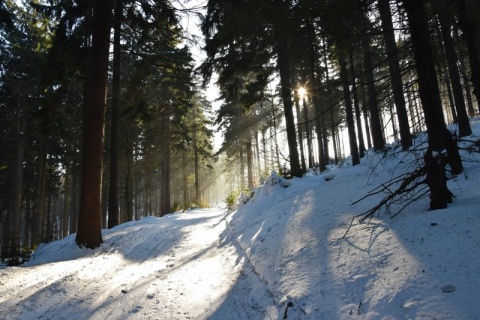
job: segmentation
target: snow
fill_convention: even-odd
[[[274,174],[235,210],[229,213],[223,208],[197,209],[182,213],[174,213],[161,218],[148,217],[103,231],[104,243],[95,250],[77,248],[74,242],[75,235],[39,247],[31,261],[19,267],[0,267],[0,319],[285,319],[420,319],[480,319],[480,186],[480,153],[462,151],[465,172],[449,181],[449,187],[456,197],[444,210],[428,211],[429,199],[423,198],[410,205],[396,217],[384,211],[360,225],[356,220],[346,234],[353,216],[369,209],[385,195],[379,194],[353,205],[371,189],[413,168],[412,161],[421,156],[412,152],[401,152],[393,148],[389,154],[369,152],[360,165],[352,166],[347,162],[322,174],[310,174],[300,179],[285,180]],[[480,139],[480,126],[476,118],[472,123],[474,134],[466,139],[473,141]]]

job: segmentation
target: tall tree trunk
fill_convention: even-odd
[[[5,226],[10,229],[7,233],[7,238],[3,243],[2,259],[9,259],[9,265],[17,265],[21,263],[20,256],[21,241],[20,243],[21,218],[23,179],[23,165],[25,153],[26,137],[26,110],[24,97],[20,95],[18,102],[18,116],[17,135],[18,139],[17,150],[13,180],[13,185],[12,198],[10,202],[10,207],[7,213],[11,218],[11,224],[6,222]]]
[[[366,150],[364,141],[362,124],[361,120],[360,105],[358,95],[358,91],[356,81],[356,76],[354,60],[353,52],[352,47],[349,51],[350,68],[352,79],[352,92],[354,101],[355,119],[356,117],[357,132],[359,144],[358,143],[359,151],[359,158],[363,158]]]
[[[263,158],[264,168],[264,172],[265,178],[269,173],[269,169],[270,169],[268,161],[267,143],[266,136],[266,128],[263,128],[261,132],[262,136],[261,140],[262,142]],[[271,155],[272,159],[273,157],[273,152]]]
[[[344,96],[345,104],[345,109],[347,122],[347,126],[349,138],[350,151],[352,158],[352,165],[356,165],[360,163],[360,160],[358,150],[357,139],[355,131],[355,127],[353,115],[353,109],[350,90],[350,84],[348,80],[348,73],[346,64],[345,57],[342,56],[339,58],[340,62],[340,69],[341,67],[340,76],[342,81],[343,87]]]
[[[134,147],[133,142],[131,138],[127,136],[125,144],[125,156],[126,164],[125,175],[125,191],[124,195],[125,199],[125,208],[124,212],[120,214],[120,222],[133,221],[134,212],[134,203],[138,203],[138,201],[134,201],[134,197],[137,193],[135,191],[134,166]]]
[[[101,191],[102,183],[103,151],[105,117],[107,78],[110,40],[111,18],[114,1],[110,0],[94,1],[93,16],[92,51],[89,74],[87,81],[86,101],[83,127],[81,185],[80,208],[76,241],[77,245],[88,248],[97,248],[103,241],[101,231]]]
[[[301,167],[303,171],[306,171],[306,164],[304,147],[303,142],[303,127],[300,123],[299,119],[301,114],[300,105],[299,101],[298,90],[295,89],[294,92],[295,110],[296,108],[297,120],[298,136],[300,151],[300,157]]]
[[[308,165],[309,169],[314,167],[314,163],[313,150],[311,133],[309,116],[308,113],[308,108],[307,99],[306,95],[304,95],[303,100],[303,110],[304,120],[303,118],[305,128],[307,144],[308,158]]]
[[[293,109],[291,91],[290,66],[289,56],[287,43],[281,40],[277,40],[276,48],[277,50],[277,61],[280,77],[281,90],[284,108],[284,115],[285,119],[290,162],[291,172],[292,176],[301,177],[303,174],[302,168],[300,167],[299,158],[297,147],[297,141],[294,116],[293,113]],[[281,39],[282,35],[277,35],[277,39]]]
[[[443,157],[439,159],[433,152],[442,155],[443,151],[447,149],[447,154],[446,158],[451,167],[452,173],[457,174],[463,171],[463,168],[457,145],[453,140],[445,125],[433,54],[430,44],[428,24],[427,18],[423,7],[424,3],[416,0],[404,0],[403,2],[406,9],[416,67],[417,71],[419,88],[427,129],[429,147],[424,157],[428,170],[426,181],[429,186],[431,193],[430,209],[435,209],[446,208],[447,202],[451,201],[451,194],[446,185],[445,170],[443,162]],[[442,164],[438,165],[441,159]]]
[[[383,150],[385,145],[382,128],[376,90],[373,69],[373,64],[370,47],[368,40],[363,41],[362,46],[364,57],[364,68],[365,80],[367,85],[368,99],[368,104],[370,112],[371,130],[373,145],[375,151]]]
[[[123,0],[116,0],[114,22],[113,60],[112,73],[112,91],[111,114],[111,127],[110,150],[110,167],[109,182],[108,205],[108,228],[112,228],[119,224],[119,205],[118,194],[119,172],[119,121],[120,115],[121,73],[121,25],[123,13]]]
[[[70,234],[75,233],[76,233],[77,229],[78,221],[78,216],[77,212],[79,211],[79,203],[78,199],[79,189],[79,179],[78,166],[74,173],[73,172],[72,187],[72,194],[71,192],[72,198],[71,200],[72,204],[72,210],[70,210],[70,215],[69,232]]]
[[[33,236],[33,243],[38,244],[44,241],[45,207],[45,188],[46,174],[47,148],[48,144],[47,140],[48,138],[42,135],[41,140],[38,168],[37,186],[36,195],[36,212],[34,217]]]
[[[306,25],[307,29],[308,41],[310,44],[308,47],[309,71],[310,89],[312,92],[311,99],[313,103],[315,113],[315,131],[317,136],[318,154],[318,162],[319,170],[322,172],[326,170],[326,165],[328,161],[328,141],[323,104],[320,100],[320,75],[321,73],[319,65],[318,52],[318,46],[316,43],[316,36],[313,22],[309,18]]]
[[[458,15],[459,25],[462,31],[463,39],[466,45],[470,64],[471,75],[470,79],[474,88],[473,92],[477,98],[478,109],[480,113],[480,40],[478,39],[480,36],[480,25],[470,16],[471,12],[478,12],[478,5],[473,1],[467,2],[467,0],[456,0],[458,7]]]
[[[171,163],[170,140],[170,132],[169,111],[167,111],[163,117],[163,127],[164,143],[162,156],[161,167],[162,171],[161,196],[161,210],[160,215],[162,216],[168,214],[171,210],[171,192],[170,188],[171,170]]]
[[[328,108],[330,115],[330,129],[332,137],[332,141],[334,154],[334,159],[336,165],[338,162],[337,141],[336,131],[335,129],[336,125],[334,120],[333,99],[332,100],[331,85],[329,75],[328,63],[326,54],[323,55],[324,60],[325,70],[325,80],[326,88],[328,95]],[[327,42],[325,38],[323,38],[324,49],[327,49]],[[324,147],[326,151],[328,148],[328,144],[327,143]],[[328,158],[327,161],[328,163]]]
[[[402,147],[405,150],[412,146],[412,139],[404,95],[403,85],[401,75],[400,66],[394,32],[391,13],[390,9],[389,0],[379,0],[378,5],[380,16],[382,23],[382,27],[384,34],[384,38],[387,54],[393,94],[396,108]]]
[[[71,188],[71,163],[68,161],[65,165],[64,188],[64,201],[62,221],[62,237],[65,237],[69,235],[69,224],[71,208],[71,199],[70,195],[72,191]]]
[[[450,14],[443,10],[440,10],[439,17],[440,26],[448,68],[454,99],[459,131],[459,137],[469,136],[472,133],[464,99],[460,76],[459,70],[457,64],[457,56],[454,47],[453,40],[451,34],[451,19]]]
[[[249,138],[246,142],[246,147],[245,145],[247,156],[247,176],[248,188],[252,188],[254,186],[253,181],[253,162],[252,145],[251,138]]]
[[[430,44],[430,40],[428,36],[428,27],[426,15],[424,11],[423,2],[412,0],[404,0],[403,2],[406,9],[410,28],[411,38],[416,65],[420,97],[425,116],[425,120],[429,137],[429,143],[432,147],[434,151],[441,152],[444,148],[444,144],[441,138],[443,135],[445,124],[439,87],[434,63],[435,59]]]
[[[365,129],[367,140],[367,145],[368,149],[371,149],[372,147],[371,135],[370,130],[369,124],[370,122],[369,118],[370,119],[367,106],[368,104],[366,100],[365,88],[363,86],[361,91],[362,93],[362,105],[363,105],[362,109],[363,115],[365,122]]]
[[[255,133],[255,148],[256,154],[257,170],[257,174],[258,176],[256,180],[257,184],[262,179],[261,160],[260,149],[259,134],[258,129]]]
[[[181,152],[182,154],[182,181],[183,201],[183,209],[185,212],[188,208],[189,203],[188,198],[188,190],[187,175],[186,152],[186,148],[182,148]]]

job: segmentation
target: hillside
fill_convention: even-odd
[[[462,152],[466,171],[448,182],[456,198],[445,210],[428,211],[428,198],[418,199],[392,220],[384,210],[364,224],[355,223],[344,237],[353,216],[370,208],[382,198],[380,194],[354,205],[352,203],[383,182],[411,169],[416,154],[401,152],[393,148],[389,154],[368,154],[358,166],[353,167],[347,162],[320,175],[311,173],[301,179],[291,179],[288,186],[265,184],[256,190],[253,198],[232,213],[220,208],[196,210],[184,213],[174,213],[161,218],[148,217],[103,231],[104,244],[93,251],[75,247],[73,235],[58,241],[40,246],[31,261],[20,267],[0,267],[0,319],[284,319],[440,319],[480,319],[480,226],[479,153]],[[469,140],[479,140],[480,128],[477,120],[471,123],[476,134]]]

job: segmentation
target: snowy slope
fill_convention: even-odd
[[[383,182],[411,169],[415,154],[398,152],[387,156],[369,153],[357,167],[347,164],[320,175],[311,174],[301,179],[291,179],[289,187],[267,184],[257,189],[252,199],[232,213],[216,208],[172,214],[162,218],[149,217],[104,231],[104,245],[94,250],[78,249],[74,243],[74,235],[40,247],[31,261],[24,266],[10,268],[0,267],[0,319],[284,319],[387,319],[480,319],[480,163],[480,154],[463,152],[465,172],[449,182],[449,187],[456,197],[446,210],[428,211],[428,198],[417,201],[392,220],[385,211],[367,223],[355,223],[344,238],[353,215],[363,212],[377,203],[381,194],[354,205],[352,203]],[[480,139],[480,124],[472,122],[476,135],[467,138],[474,141]],[[334,179],[325,181],[327,174]]]

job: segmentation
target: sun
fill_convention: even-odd
[[[299,87],[298,89],[298,93],[301,98],[302,98],[307,94],[307,90],[303,87]]]

